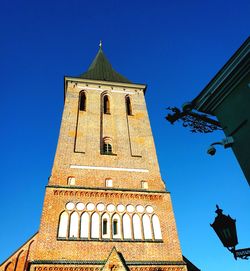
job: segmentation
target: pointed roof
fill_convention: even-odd
[[[99,49],[97,54],[89,68],[86,72],[80,75],[80,78],[98,80],[126,83],[131,83],[128,79],[116,72],[112,67],[112,66],[104,54],[102,49],[102,45],[100,41]]]
[[[121,253],[117,251],[115,247],[113,247],[107,259],[105,264],[102,269],[102,271],[109,271],[114,269],[116,270],[123,271],[127,271],[129,270],[125,262]]]

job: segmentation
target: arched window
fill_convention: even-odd
[[[91,238],[99,238],[100,236],[100,218],[99,214],[95,212],[92,216],[91,219]]]
[[[142,220],[143,224],[144,238],[145,239],[150,239],[151,241],[152,237],[152,232],[150,220],[149,216],[146,214],[144,214]]]
[[[113,182],[112,179],[106,179],[105,182],[105,186],[108,187],[112,187],[113,186]],[[111,150],[112,152],[112,147]]]
[[[128,214],[124,214],[122,219],[123,221],[123,231],[124,239],[132,239],[132,234],[131,223],[131,219],[129,215]]]
[[[112,151],[112,142],[111,138],[107,137],[106,136],[103,140],[103,154],[110,154],[114,153]]]
[[[133,225],[134,235],[134,239],[138,239],[140,240],[142,239],[142,235],[141,222],[139,215],[135,214],[133,216]]]
[[[75,177],[68,177],[68,185],[75,185]]]
[[[84,91],[82,91],[81,93],[80,91],[79,100],[79,110],[82,111],[86,111],[86,95]]]
[[[121,229],[120,216],[118,214],[114,214],[112,218],[112,232],[113,238],[121,238]]]
[[[158,216],[154,214],[152,218],[153,230],[154,234],[154,238],[157,240],[161,240],[162,238],[160,223]]]
[[[102,238],[110,238],[110,218],[108,214],[106,212],[102,217]]]
[[[127,115],[132,115],[132,110],[130,97],[128,96],[126,96],[125,99],[126,107]]]
[[[84,212],[81,217],[81,226],[80,237],[83,238],[88,238],[89,233],[89,229],[90,219],[89,214],[86,212]]]
[[[108,94],[107,96],[106,94],[103,98],[103,113],[106,114],[110,114],[110,102]]]
[[[70,220],[70,227],[69,238],[78,238],[79,236],[79,216],[77,212],[73,212],[71,215]]]
[[[112,154],[112,145],[108,143],[104,143],[103,149],[103,153],[106,154]]]
[[[61,213],[59,222],[58,235],[59,238],[66,238],[67,236],[68,230],[69,216],[67,212],[65,211],[62,213]]]

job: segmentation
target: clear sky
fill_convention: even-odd
[[[249,187],[231,150],[219,149],[214,157],[207,156],[206,149],[211,143],[224,137],[222,132],[204,135],[191,133],[180,125],[171,126],[164,118],[167,113],[165,107],[172,105],[180,106],[184,102],[189,101],[197,95],[249,35],[250,23],[250,0],[226,1],[164,1],[116,1],[112,0],[106,1],[56,1],[2,0],[0,12],[0,64],[1,104],[0,108],[1,136],[0,146],[1,186],[0,205],[2,209],[0,228],[0,263],[4,260],[32,235],[38,230],[47,178],[50,174],[57,142],[63,105],[63,75],[77,76],[86,70],[97,52],[99,40],[102,39],[104,51],[115,69],[133,82],[148,83],[146,98],[162,175],[168,189],[171,193],[183,254],[204,271],[226,270],[231,271],[249,271],[250,261],[239,260],[235,261],[232,256],[221,244],[209,224],[213,222],[215,205],[219,204],[223,210],[237,220],[239,248],[250,247]]]

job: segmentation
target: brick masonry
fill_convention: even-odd
[[[186,271],[186,266],[183,261],[170,197],[161,178],[152,134],[144,96],[145,85],[106,82],[74,78],[65,78],[65,102],[57,149],[54,161],[52,172],[46,191],[40,227],[38,233],[0,266],[0,271],[23,271],[27,270],[42,271],[87,271],[108,270],[129,270],[138,271],[142,270],[153,271],[157,270],[168,271]],[[133,205],[151,205],[157,213],[161,224],[162,238],[161,242],[147,241],[137,242],[133,241],[91,240],[59,240],[58,235],[58,226],[60,214],[65,208],[65,203],[70,202],[90,202],[95,203]],[[109,137],[112,143],[113,155],[102,155],[103,138]],[[82,90],[86,92],[86,111],[79,111],[79,94]],[[104,114],[102,109],[103,95],[109,95],[110,103],[110,114]],[[128,116],[126,112],[125,98],[128,94],[130,98],[132,107],[132,115]],[[113,264],[105,265],[114,246],[121,257],[114,254]],[[105,187],[105,179],[113,179],[113,188]],[[68,185],[68,177],[75,177],[75,185]],[[142,189],[141,184],[142,180],[148,182],[148,189]],[[82,166],[86,168],[78,168]]]

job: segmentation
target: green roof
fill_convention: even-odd
[[[101,45],[97,54],[89,68],[86,72],[80,75],[80,78],[96,80],[109,81],[114,82],[131,83],[128,79],[121,75],[112,68],[112,66],[104,54]]]

